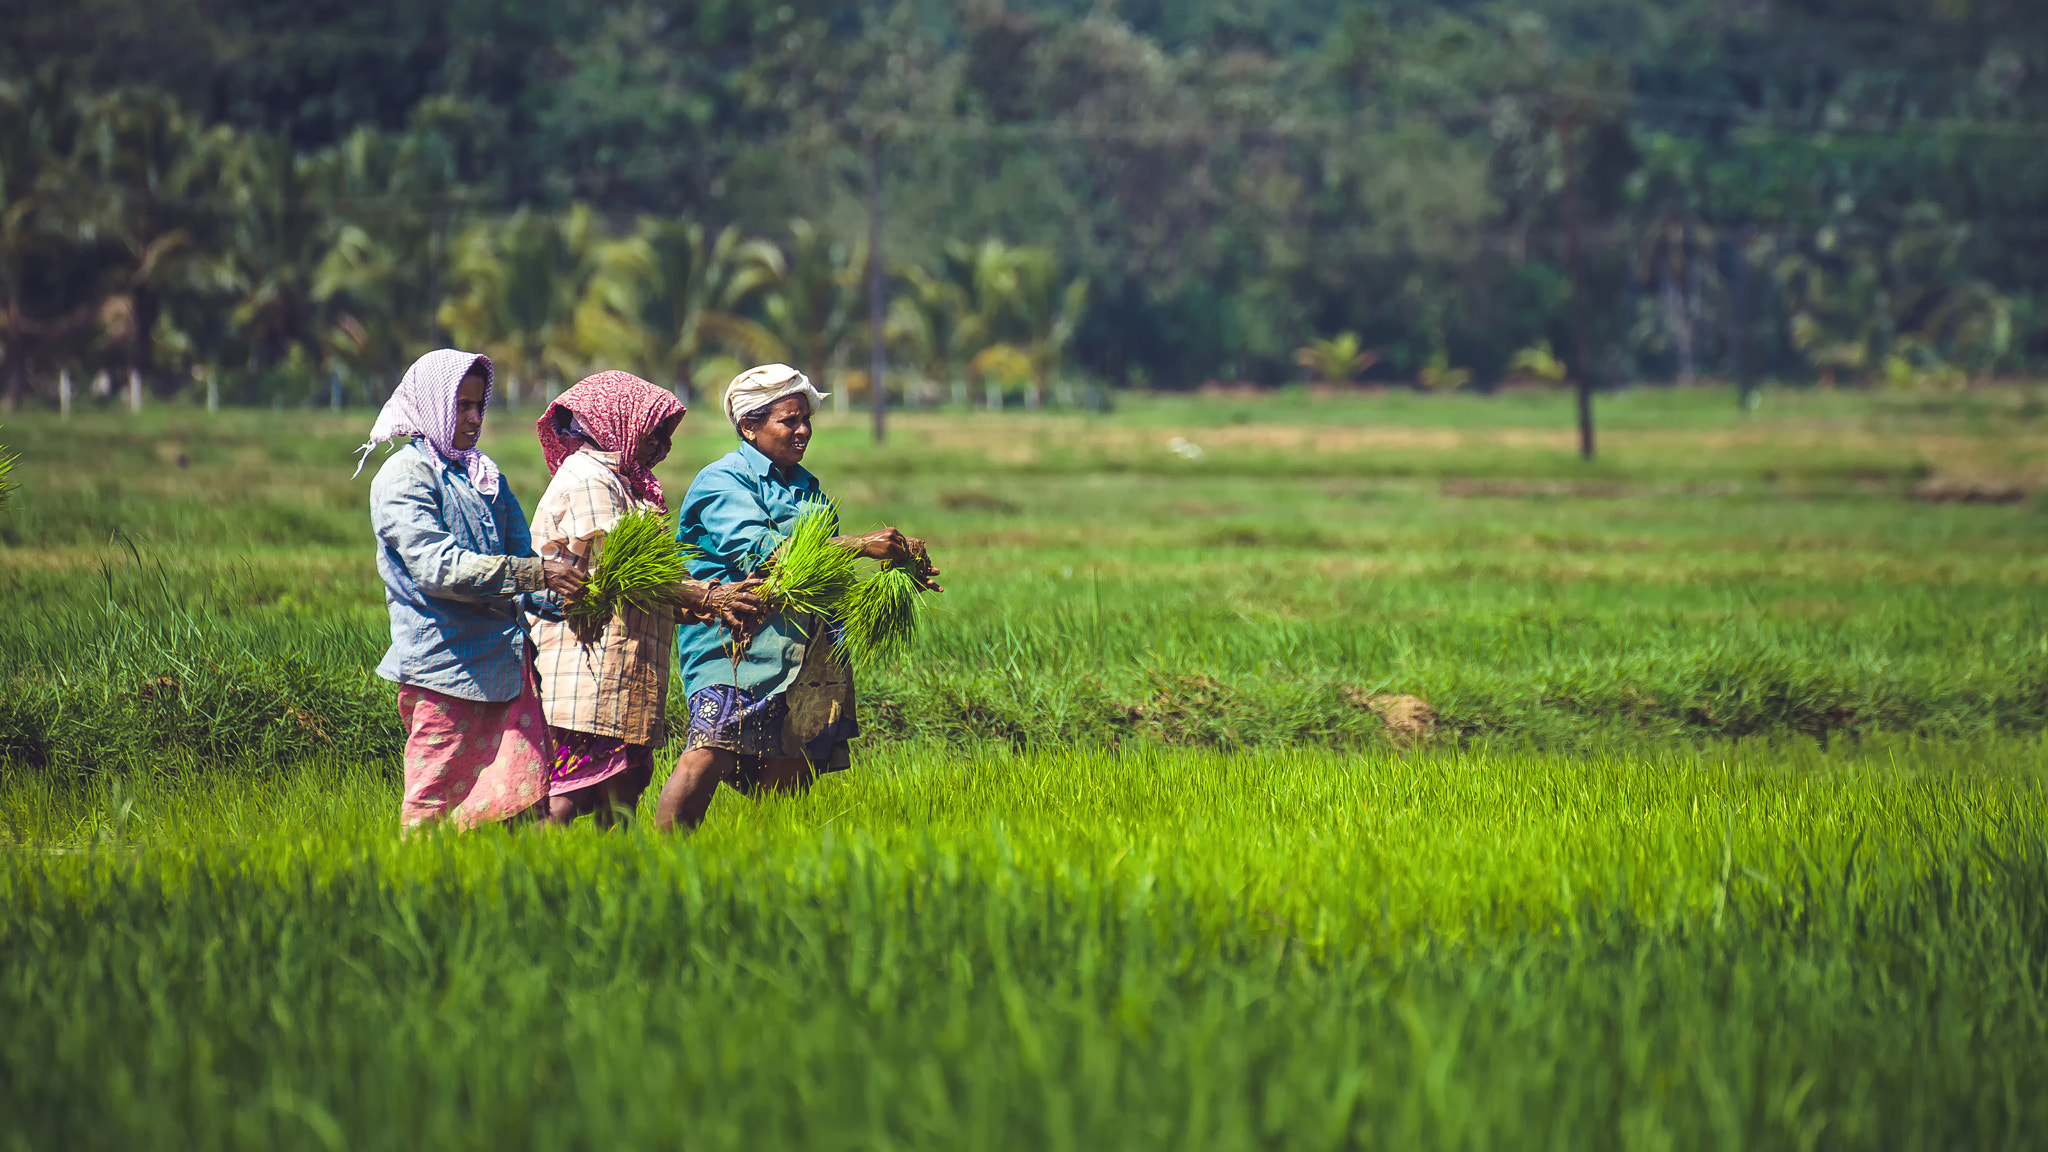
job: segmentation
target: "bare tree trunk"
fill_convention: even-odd
[[[4,395],[0,395],[0,409],[10,415],[18,409],[26,386],[26,358],[18,341],[12,341],[9,348],[9,354],[5,363],[5,386]]]
[[[161,311],[160,303],[153,290],[146,285],[137,285],[131,295],[133,331],[130,355],[131,367],[139,372],[145,385],[160,398],[168,398],[173,389],[165,379],[160,378],[154,363],[154,328]]]
[[[429,342],[437,348],[446,346],[447,337],[439,318],[441,299],[442,262],[447,224],[447,212],[444,206],[435,210],[429,245],[429,279],[427,295],[427,306],[429,314]]]
[[[868,167],[869,235],[867,276],[870,308],[870,380],[874,441],[879,445],[885,441],[887,401],[885,383],[885,316],[882,235],[881,180],[878,133],[870,129],[865,139]]]
[[[1685,313],[1686,317],[1686,361],[1684,366],[1689,380],[1698,374],[1699,345],[1703,328],[1703,270],[1709,247],[1705,245],[1696,246],[1689,231],[1686,247]]]
[[[1672,341],[1676,362],[1676,378],[1680,384],[1690,384],[1696,375],[1693,336],[1684,290],[1680,285],[1678,271],[1672,266],[1676,256],[1667,247],[1667,258],[1664,262],[1660,290],[1660,298],[1667,332]]]
[[[1575,107],[1557,125],[1563,168],[1563,209],[1566,237],[1568,271],[1571,282],[1572,315],[1575,363],[1571,366],[1576,387],[1581,459],[1591,462],[1596,452],[1592,399],[1593,371],[1590,330],[1585,289],[1580,229],[1580,209],[1573,139],[1580,113]]]

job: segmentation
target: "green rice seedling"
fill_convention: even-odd
[[[568,614],[580,633],[592,634],[601,629],[623,604],[649,611],[673,585],[687,577],[687,547],[675,538],[675,516],[643,508],[623,515],[606,535],[583,596],[569,607]]]
[[[1745,744],[1636,758],[1448,749],[1223,754],[1154,749],[881,749],[801,796],[720,797],[686,845],[639,823],[624,832],[499,830],[398,837],[396,773],[335,751],[282,774],[256,764],[78,779],[0,767],[0,1147],[178,1148],[273,1149],[410,1146],[426,1131],[450,1149],[661,1145],[687,1126],[704,1150],[834,1146],[849,1132],[891,1134],[898,1149],[1522,1146],[1533,1133],[1572,1131],[1593,1147],[1805,1147],[2000,1146],[2048,1123],[2048,1014],[2041,1002],[2044,774],[2039,740],[1989,739],[1948,745],[1879,737],[1863,746]],[[574,1071],[576,1091],[534,1092],[535,1072]]]
[[[8,503],[12,492],[17,485],[9,479],[17,457],[6,451],[4,446],[0,446],[0,509],[4,509]]]
[[[790,613],[827,615],[835,613],[855,582],[855,554],[849,549],[833,542],[838,520],[836,508],[830,501],[812,501],[802,506],[786,542],[775,556],[762,592],[777,610]]]
[[[914,637],[918,627],[919,587],[910,569],[889,563],[857,582],[839,604],[841,631],[838,647],[854,670],[864,672],[875,670],[885,659],[897,655]]]

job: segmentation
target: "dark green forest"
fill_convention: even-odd
[[[129,379],[163,397],[209,388],[231,403],[375,398],[415,353],[444,339],[494,352],[513,387],[557,386],[602,363],[688,389],[751,359],[786,358],[859,393],[868,386],[865,285],[871,168],[880,178],[890,377],[908,401],[1051,402],[1091,386],[1352,380],[1450,388],[1586,377],[1602,387],[1707,376],[1940,387],[2036,369],[2047,355],[2048,23],[2028,0],[1544,0],[1348,3],[1320,0],[820,3],[473,0],[0,0],[0,336],[7,401],[50,402],[66,379],[118,394]]]

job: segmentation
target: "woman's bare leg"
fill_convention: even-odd
[[[807,791],[816,775],[811,765],[804,757],[767,759],[763,762],[760,774],[760,785],[763,790],[779,794],[800,795]]]
[[[617,824],[630,823],[636,811],[639,799],[646,786],[644,781],[628,778],[628,774],[621,774],[602,782],[593,789],[595,793],[594,802],[595,821],[600,828],[609,828]]]
[[[553,827],[567,827],[580,813],[575,794],[551,795],[545,802],[544,822]]]
[[[674,830],[680,824],[685,831],[693,829],[701,823],[721,780],[738,763],[736,754],[721,749],[701,748],[684,752],[678,759],[675,768],[659,794],[655,817],[657,829],[665,832]]]

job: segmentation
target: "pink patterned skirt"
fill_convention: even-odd
[[[548,795],[549,733],[530,673],[521,695],[513,701],[495,704],[466,700],[412,685],[399,686],[399,712],[408,734],[405,749],[405,788],[400,825],[409,829],[444,817],[462,829],[505,820],[527,809]]]

